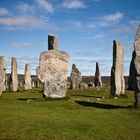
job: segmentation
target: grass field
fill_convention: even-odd
[[[52,100],[50,99],[46,100],[42,98],[42,94],[41,89],[35,89],[27,91],[14,92],[10,92],[4,93],[0,98],[0,140],[140,140],[140,109],[136,109],[133,107],[134,101],[133,92],[126,91],[128,97],[119,97],[115,99],[109,97],[109,88],[107,87],[100,90],[96,89],[74,90],[68,91],[66,99],[56,100]]]

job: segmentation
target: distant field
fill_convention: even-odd
[[[134,101],[133,92],[126,91],[128,97],[121,97],[114,99],[109,96],[109,88],[107,87],[100,90],[96,89],[78,90],[74,90],[68,91],[66,99],[56,100],[52,100],[50,99],[46,100],[42,98],[42,94],[41,89],[35,89],[27,91],[14,92],[12,93],[8,92],[3,94],[0,98],[0,140],[63,140],[140,140],[140,109],[135,109],[133,106]]]

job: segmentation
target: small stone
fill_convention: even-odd
[[[95,73],[94,82],[95,87],[98,87],[96,86],[102,87],[102,82],[100,74],[100,71],[99,66],[97,61],[96,64],[96,69]]]
[[[72,88],[71,86],[72,89],[79,88],[80,85],[82,81],[82,78],[81,73],[78,69],[74,63],[72,66],[72,69],[70,77],[71,81],[71,84]]]
[[[25,69],[24,82],[25,82],[24,87],[25,90],[32,89],[32,86],[31,82],[32,84],[31,74],[30,65],[28,64],[25,65]]]
[[[80,85],[80,89],[88,88],[88,85],[85,83],[81,83]]]

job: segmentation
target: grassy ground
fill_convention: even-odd
[[[67,98],[60,100],[46,100],[42,98],[41,89],[36,89],[27,91],[23,91],[12,93],[8,92],[3,94],[0,98],[0,140],[35,140],[140,140],[140,110],[133,107],[134,100],[133,96],[133,92],[126,91],[128,97],[120,97],[115,99],[109,97],[109,88],[107,87],[100,90],[96,89],[80,90],[72,90],[67,92]]]

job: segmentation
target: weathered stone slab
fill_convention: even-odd
[[[140,25],[139,25],[135,39],[134,44],[134,50],[132,55],[132,59],[130,64],[129,75],[128,84],[128,88],[134,90],[135,92],[135,101],[136,105],[139,105],[140,107]]]
[[[25,69],[24,82],[25,82],[24,87],[25,90],[32,89],[32,83],[31,74],[30,65],[28,64],[25,65]]]
[[[6,68],[5,57],[4,56],[0,56],[0,97],[2,95],[2,91],[5,91],[6,89]]]
[[[111,95],[119,95],[124,94],[125,90],[125,85],[123,73],[124,73],[124,49],[122,47],[120,42],[118,41],[113,41],[113,65],[111,69]]]
[[[18,80],[17,67],[17,62],[15,57],[12,57],[11,68],[11,91],[17,91],[18,89]]]
[[[57,50],[58,44],[58,39],[56,35],[48,35],[48,50]]]
[[[96,63],[96,68],[95,72],[94,83],[95,87],[100,86],[98,87],[102,87],[102,82],[100,72],[99,66],[97,61]]]
[[[137,82],[136,77],[137,76],[140,74],[140,65],[139,67],[140,63],[139,65],[140,57],[140,25],[139,25],[137,33],[135,38],[134,45],[134,50],[132,54],[132,59],[130,65],[129,73],[128,84],[128,88],[132,90],[135,90],[136,88],[137,83],[136,85]]]
[[[79,88],[82,81],[82,78],[81,73],[78,69],[74,63],[72,66],[72,69],[70,77],[71,81],[71,85],[72,87],[71,86],[72,89]]]
[[[53,98],[61,98],[65,97],[66,91],[67,78],[68,70],[68,65],[69,55],[65,52],[57,50],[50,50],[48,51],[43,51],[40,55],[40,59],[39,66],[37,70],[37,75],[39,79],[40,79],[43,84],[44,82],[44,94],[46,97]]]

